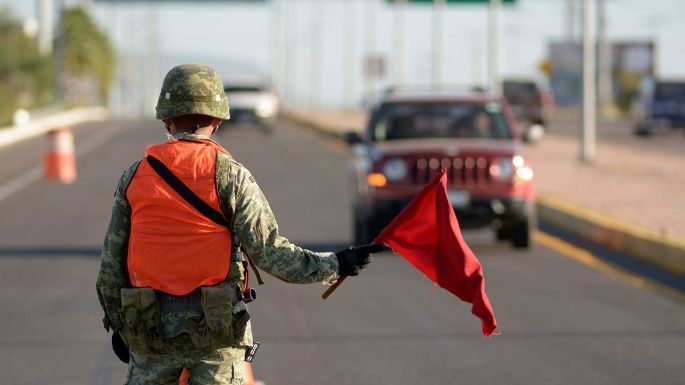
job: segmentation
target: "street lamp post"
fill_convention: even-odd
[[[64,16],[65,9],[64,8],[64,0],[57,0],[58,20],[58,30],[54,40],[54,75],[55,95],[55,99],[60,102],[63,101],[64,95],[64,71],[65,39]]]
[[[498,29],[499,14],[503,0],[490,0],[489,19],[489,68],[490,92],[496,95],[501,95],[502,90],[500,74],[499,73],[499,27]]]
[[[566,0],[567,4],[565,14],[566,12],[566,24],[567,22],[566,29],[567,27],[566,35],[568,41],[576,41],[576,17],[577,13],[576,6],[576,0]]]
[[[39,51],[44,55],[48,55],[52,53],[53,45],[53,0],[38,0],[38,10],[39,32],[38,39]]]
[[[404,80],[404,50],[405,38],[404,34],[405,26],[404,19],[407,0],[398,0],[398,4],[395,6],[394,13],[395,18],[394,21],[394,57],[392,65],[394,69],[394,85],[398,87],[402,87]]]
[[[599,104],[602,112],[606,112],[613,104],[612,79],[612,64],[611,47],[607,35],[607,23],[606,0],[598,0],[598,6],[597,11],[598,15],[598,50],[599,54],[598,59],[598,86]]]
[[[309,108],[320,108],[322,103],[321,98],[322,68],[322,45],[325,24],[322,18],[324,15],[323,9],[324,3],[316,0],[311,2],[310,13],[311,26],[310,43],[310,81],[309,104]]]
[[[345,81],[345,104],[350,108],[356,108],[356,98],[357,64],[357,52],[356,48],[357,32],[357,24],[356,20],[357,6],[356,1],[350,1],[346,4],[345,13],[346,17],[345,29],[345,61],[346,63],[344,71]]]
[[[284,61],[283,57],[284,35],[283,4],[283,0],[272,0],[271,19],[271,38],[270,42],[271,48],[271,81],[275,90],[279,95],[283,95],[284,90],[283,79],[284,79],[283,72]]]
[[[432,75],[433,87],[437,89],[441,87],[443,81],[442,76],[443,48],[443,23],[444,11],[446,3],[446,0],[434,0],[433,13],[433,65]]]
[[[375,1],[365,1],[364,17],[365,49],[365,66],[368,66],[368,61],[371,55],[375,55],[376,45],[376,16]],[[374,82],[372,77],[368,72],[368,68],[365,68],[365,101],[367,105],[372,104],[374,89]]]
[[[585,162],[591,162],[595,159],[596,153],[596,82],[595,78],[596,68],[595,53],[596,43],[593,26],[592,0],[584,0],[583,7],[583,103],[582,101],[583,111],[580,159]]]

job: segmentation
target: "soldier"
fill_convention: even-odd
[[[189,368],[191,384],[241,384],[245,350],[253,345],[249,316],[244,299],[248,293],[247,268],[248,262],[282,280],[293,283],[334,282],[341,276],[354,276],[370,262],[370,254],[381,247],[351,248],[335,253],[317,253],[298,247],[279,235],[276,221],[267,201],[250,172],[210,137],[224,119],[229,119],[228,104],[220,76],[210,67],[196,64],[173,67],[165,77],[156,110],[173,140],[147,148],[145,159],[137,161],[123,173],[116,190],[112,215],[102,251],[101,265],[96,284],[98,297],[105,313],[104,328],[113,331],[114,350],[125,359],[130,355],[126,384],[177,384],[183,368]]]

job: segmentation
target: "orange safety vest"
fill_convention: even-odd
[[[147,159],[142,159],[126,192],[131,209],[131,228],[127,260],[129,278],[134,287],[148,287],[173,295],[185,295],[199,287],[217,284],[227,277],[231,257],[232,241],[229,229],[212,221],[189,204],[154,171]],[[217,211],[221,211],[215,180],[216,155],[218,151],[231,156],[225,149],[210,140],[196,141],[179,140],[148,147],[145,153],[159,159],[189,188],[199,197]]]

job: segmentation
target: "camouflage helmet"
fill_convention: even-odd
[[[184,64],[172,68],[165,76],[156,108],[156,118],[161,120],[186,115],[195,114],[204,115],[226,120],[230,118],[228,103],[220,75],[210,66],[199,64]]]

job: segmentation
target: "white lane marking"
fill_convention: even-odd
[[[75,154],[77,159],[93,151],[118,135],[130,129],[135,125],[131,124],[126,124],[124,128],[114,129],[110,129],[104,128],[94,134],[83,140],[80,144],[76,146],[76,151]]]
[[[630,271],[609,262],[606,262],[589,251],[581,248],[554,236],[537,230],[534,234],[535,240],[546,247],[554,250],[565,256],[585,265],[598,270],[614,278],[621,280],[639,288],[649,287],[660,293],[685,303],[685,294],[678,290],[635,272]]]
[[[33,168],[27,172],[22,175],[11,180],[7,183],[0,187],[0,202],[1,202],[8,197],[13,194],[19,191],[40,179],[42,176],[42,168],[39,166]]]
[[[77,159],[84,156],[102,146],[110,140],[120,134],[135,126],[132,124],[128,124],[121,128],[117,129],[105,128],[91,135],[76,145],[75,155]],[[23,174],[11,180],[0,187],[0,202],[36,182],[42,178],[42,166],[36,166]]]

